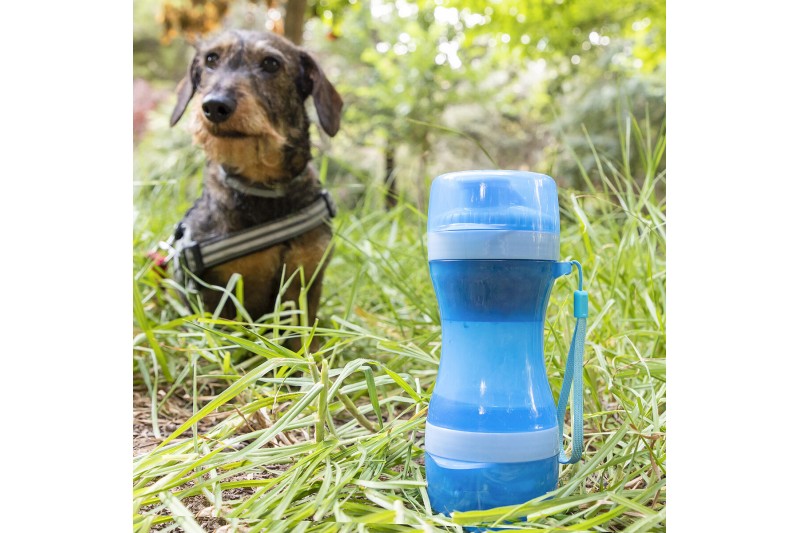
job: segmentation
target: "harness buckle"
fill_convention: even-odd
[[[325,202],[330,218],[334,218],[338,212],[333,198],[329,191],[326,189],[322,189],[321,195]]]

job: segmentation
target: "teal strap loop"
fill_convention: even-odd
[[[572,339],[567,359],[564,377],[558,403],[557,412],[559,431],[563,443],[564,431],[564,420],[571,387],[573,394],[572,409],[572,453],[569,457],[563,449],[559,455],[559,464],[573,464],[579,461],[582,455],[583,447],[583,372],[582,372],[586,331],[586,322],[588,314],[588,294],[583,290],[583,278],[581,264],[575,260],[570,262],[578,268],[579,276],[578,290],[574,293],[574,314],[577,320]]]
[[[582,267],[580,263],[576,260],[573,260],[569,262],[578,269],[579,280],[578,283],[578,291],[583,291],[583,276]]]

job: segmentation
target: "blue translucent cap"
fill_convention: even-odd
[[[428,216],[429,259],[515,259],[558,260],[560,227],[557,188],[553,178],[542,174],[520,171],[487,170],[448,173],[437,177],[432,184]]]

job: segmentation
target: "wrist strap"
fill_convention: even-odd
[[[563,449],[559,454],[559,464],[572,464],[578,462],[582,456],[583,446],[583,375],[582,371],[586,330],[586,321],[588,314],[588,293],[583,290],[583,282],[582,267],[578,261],[570,261],[573,265],[577,267],[579,275],[578,289],[574,294],[574,315],[577,319],[569,351],[557,409],[558,424],[562,442],[564,437],[564,420],[570,391],[572,387],[573,395],[571,418],[572,422],[572,453],[569,457]]]

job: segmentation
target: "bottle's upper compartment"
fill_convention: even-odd
[[[522,259],[557,260],[560,228],[557,188],[554,180],[547,175],[521,171],[493,170],[477,170],[444,174],[436,178],[432,184],[428,214],[429,259]]]
[[[428,232],[470,230],[508,230],[559,233],[559,215],[557,189],[554,180],[547,175],[529,172],[488,170],[458,172],[443,174],[435,179],[431,189],[428,225]]]

